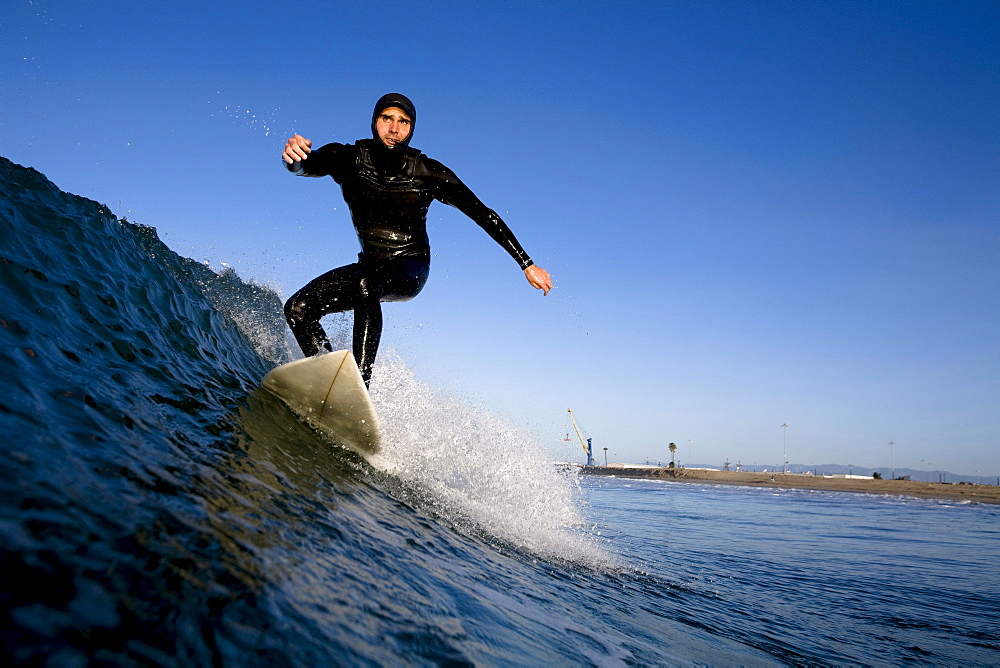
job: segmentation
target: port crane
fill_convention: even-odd
[[[594,466],[592,455],[592,439],[590,438],[584,439],[573,414],[572,410],[568,409],[572,424],[580,441],[582,447],[587,456],[587,466]]]

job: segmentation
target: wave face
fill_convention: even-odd
[[[153,229],[118,219],[104,205],[62,192],[39,173],[0,158],[0,384],[0,423],[5,439],[0,480],[0,602],[2,653],[16,663],[153,665],[456,664],[672,663],[679,659],[662,648],[672,645],[687,656],[728,657],[726,642],[677,636],[667,644],[654,618],[629,606],[626,576],[585,523],[575,478],[559,473],[529,437],[497,417],[436,392],[413,378],[402,361],[386,354],[376,369],[374,397],[386,430],[386,448],[369,462],[316,436],[256,386],[268,369],[289,358],[278,294],[179,256],[160,242]]]

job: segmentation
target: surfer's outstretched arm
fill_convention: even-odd
[[[332,143],[326,144],[316,149],[312,149],[313,141],[297,134],[288,139],[282,153],[282,159],[288,171],[298,176],[313,177],[333,176],[336,181],[340,183],[339,175],[350,169],[356,162],[356,151],[354,146]]]
[[[443,203],[456,207],[475,222],[486,232],[519,263],[528,281],[534,288],[542,290],[545,296],[552,288],[552,280],[548,272],[534,263],[518,242],[514,234],[498,214],[483,204],[478,198],[452,171],[436,160],[425,158],[421,166],[425,171],[422,175],[430,181],[435,182],[434,197]]]

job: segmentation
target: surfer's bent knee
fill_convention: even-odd
[[[284,313],[286,321],[291,325],[302,322],[308,319],[306,315],[306,302],[294,296],[284,303]]]

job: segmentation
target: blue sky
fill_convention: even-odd
[[[536,262],[552,272],[557,288],[546,298],[530,289],[514,262],[471,222],[445,205],[433,205],[428,219],[434,256],[429,284],[413,302],[387,305],[384,346],[395,348],[420,379],[524,423],[558,455],[580,455],[562,443],[570,407],[596,446],[618,461],[668,460],[667,443],[678,442],[681,461],[780,463],[786,435],[789,461],[888,467],[893,440],[896,466],[1000,475],[1000,5],[994,2],[420,2],[399,4],[321,1],[251,2],[0,0],[0,155],[40,170],[63,189],[106,203],[120,216],[154,227],[176,252],[278,287],[286,296],[322,271],[352,261],[358,249],[338,187],[330,181],[294,178],[283,171],[278,155],[286,137],[296,131],[321,143],[368,137],[371,105],[385,91],[405,92],[419,109],[414,145],[449,166],[507,221]]]

